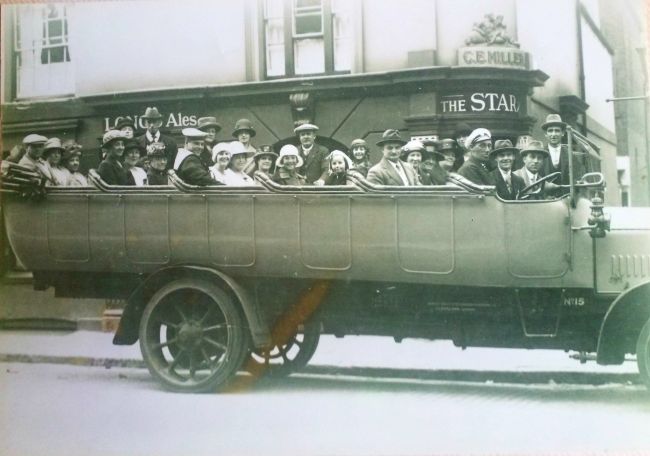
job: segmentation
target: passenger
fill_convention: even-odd
[[[212,149],[217,143],[217,134],[221,131],[222,127],[217,121],[215,117],[202,117],[198,119],[198,124],[197,128],[207,134],[205,141],[205,146],[200,156],[202,162],[209,168],[214,164],[212,157]]]
[[[518,170],[513,173],[523,179],[525,188],[536,182],[543,176],[540,173],[545,160],[548,159],[549,153],[544,147],[542,142],[537,140],[531,140],[520,152],[524,163],[524,167]],[[546,188],[549,183],[541,184],[541,188],[536,188],[531,191],[531,199],[544,199]]]
[[[214,165],[209,168],[210,174],[213,179],[225,185],[226,177],[226,171],[230,162],[231,155],[229,143],[225,142],[219,142],[213,149],[212,154],[213,152],[212,158]]]
[[[134,120],[129,116],[125,116],[123,117],[119,117],[114,128],[116,130],[122,131],[127,139],[133,139],[136,130],[136,126]]]
[[[436,147],[430,157],[426,157],[420,166],[428,175],[428,185],[446,185],[449,174],[448,170],[442,168],[441,163],[446,161],[446,156],[441,152],[438,149],[442,147],[441,143],[436,142]],[[450,140],[453,144],[453,140]]]
[[[398,130],[394,129],[388,129],[383,133],[382,138],[377,144],[382,150],[383,158],[375,165],[368,170],[367,181],[377,185],[413,186],[420,184],[417,173],[410,164],[399,161],[401,147],[407,143],[402,139]]]
[[[492,171],[495,180],[497,196],[505,200],[516,200],[521,191],[525,188],[526,184],[522,178],[512,172],[512,168],[519,150],[515,148],[510,140],[505,140],[499,140],[495,141],[494,149],[490,154],[490,159],[496,160],[497,168]]]
[[[207,135],[206,133],[195,128],[186,128],[181,131],[185,138],[185,147],[180,149],[174,162],[173,167],[178,177],[188,184],[200,186],[211,185],[224,185],[212,178],[210,171],[203,163],[199,157],[205,145],[204,140]]]
[[[147,172],[139,166],[141,153],[141,145],[134,141],[130,140],[125,143],[123,158],[124,167],[127,173],[127,177],[128,185],[137,186],[144,186],[148,184]]]
[[[458,162],[462,163],[463,160],[461,156],[462,152],[456,144],[458,143],[452,139],[442,139],[439,143],[438,153],[439,151],[438,161],[439,167],[448,172],[455,172],[459,167]]]
[[[185,182],[191,185],[223,185],[223,183],[219,182],[212,178],[210,170],[203,163],[200,158],[201,153],[205,146],[204,140],[207,135],[206,133],[195,128],[186,128],[181,131],[185,137],[185,147],[180,149],[172,167],[176,170],[176,174]]]
[[[478,128],[469,135],[466,140],[465,145],[469,152],[469,159],[462,165],[458,171],[460,175],[478,185],[495,185],[494,177],[490,172],[488,167],[490,152],[492,149],[491,135],[488,129],[482,128]]]
[[[411,140],[404,145],[401,149],[401,160],[411,165],[418,175],[421,184],[426,185],[430,185],[430,181],[428,172],[424,172],[421,168],[421,164],[424,159],[429,157],[429,156],[423,143],[418,140]],[[429,163],[427,165],[428,168]]]
[[[81,150],[82,146],[73,141],[67,141],[63,143],[64,150],[62,162],[66,167],[70,173],[70,176],[67,182],[67,186],[76,187],[85,187],[89,186],[87,179],[79,170],[80,168]]]
[[[154,142],[162,142],[165,146],[165,152],[168,162],[167,166],[170,167],[175,163],[175,159],[178,149],[176,142],[172,137],[161,133],[160,129],[163,117],[156,107],[147,107],[145,113],[142,117],[144,120],[146,130],[145,134],[138,137],[137,139],[138,143],[142,146],[143,150],[147,150],[147,146]]]
[[[23,144],[25,148],[25,153],[19,161],[18,164],[26,167],[38,172],[46,179],[51,182],[52,178],[49,168],[46,163],[42,158],[45,143],[48,139],[46,137],[36,134],[28,134],[23,140]]]
[[[227,168],[224,173],[224,184],[231,186],[252,186],[256,185],[255,181],[248,175],[244,171],[247,162],[255,153],[248,151],[242,143],[238,141],[234,141],[229,144],[230,154],[230,160]]]
[[[327,156],[328,166],[328,171],[317,181],[317,185],[348,185],[347,171],[352,168],[352,160],[343,152],[339,150],[334,150]]]
[[[153,143],[148,147],[147,154],[149,161],[149,169],[147,173],[148,185],[168,185],[167,164],[167,158],[164,151],[164,147],[156,146],[160,143]]]
[[[102,150],[105,155],[104,159],[100,164],[97,171],[104,182],[109,185],[128,185],[128,179],[127,174],[121,162],[124,151],[125,139],[127,139],[123,132],[116,130],[110,130],[103,135],[102,142]]]
[[[295,128],[294,131],[300,141],[299,154],[303,163],[299,168],[298,172],[305,176],[307,184],[312,184],[319,179],[328,168],[328,164],[326,158],[329,154],[329,149],[316,143],[316,133],[319,129],[316,125],[305,123]]]
[[[370,151],[365,140],[361,139],[354,139],[350,146],[350,151],[349,156],[352,161],[352,169],[353,169],[361,174],[365,177],[367,176],[370,165],[370,159],[369,155]]]
[[[253,157],[253,161],[254,165],[249,172],[249,177],[254,177],[255,171],[262,171],[270,177],[273,175],[275,169],[275,165],[274,163],[278,156],[278,154],[273,151],[270,145],[262,145],[259,150]]]
[[[246,152],[251,153],[251,158],[257,150],[251,143],[251,139],[256,136],[256,132],[250,120],[244,118],[237,121],[233,133],[232,131],[232,136],[244,146]]]
[[[453,137],[456,142],[457,147],[459,148],[460,152],[463,157],[463,162],[469,159],[469,151],[466,146],[466,139],[471,133],[474,129],[465,122],[460,122],[457,126],[454,132]]]
[[[305,177],[299,174],[298,171],[303,165],[303,160],[300,156],[298,150],[295,145],[287,144],[280,149],[280,153],[278,158],[276,161],[276,170],[272,179],[277,183],[283,185],[287,185],[300,186],[305,185],[306,181]]]
[[[541,128],[545,131],[545,135],[547,142],[546,150],[548,151],[549,155],[544,162],[540,171],[541,175],[546,175],[556,172],[561,172],[561,176],[556,182],[563,185],[570,185],[569,159],[568,146],[561,143],[562,139],[566,132],[567,123],[563,122],[560,115],[554,114],[549,114]],[[590,156],[598,162],[600,159],[599,155],[588,145],[579,140],[575,140],[574,145],[578,150],[574,150],[572,154],[573,160],[573,172],[575,180],[579,179],[588,169],[588,157]],[[561,191],[565,193],[569,191],[568,188]]]
[[[66,186],[70,178],[70,173],[67,168],[64,167],[61,162],[62,156],[64,149],[59,138],[53,137],[47,140],[44,146],[43,157],[46,161],[51,177],[51,179],[48,185],[55,186]]]

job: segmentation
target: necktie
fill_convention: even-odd
[[[512,189],[511,176],[509,173],[506,177],[506,182],[507,188],[509,193],[512,193]]]

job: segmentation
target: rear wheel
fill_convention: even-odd
[[[643,381],[650,390],[650,318],[645,324],[642,329],[637,341],[636,353],[637,355],[637,362],[640,374]]]
[[[318,345],[320,334],[320,322],[313,320],[299,326],[296,333],[285,344],[275,344],[269,349],[253,349],[247,364],[247,368],[251,373],[256,374],[260,373],[265,375],[274,376],[286,376],[306,366],[314,354]]]
[[[248,351],[248,343],[241,315],[229,295],[213,284],[206,281],[188,278],[172,282],[161,288],[151,299],[144,311],[140,325],[140,345],[143,358],[151,374],[167,388],[179,392],[211,392],[223,387],[236,373]]]

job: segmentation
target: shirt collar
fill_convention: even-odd
[[[512,173],[512,170],[504,171],[500,168],[497,167],[497,168],[501,174],[505,181],[507,177],[510,177]]]
[[[151,135],[151,134],[147,129],[146,133],[146,137],[149,142],[158,142],[160,138],[160,130],[157,131],[155,136]]]
[[[528,176],[530,181],[536,181],[538,176],[538,173],[535,174],[531,173],[528,169],[524,167],[524,169]]]

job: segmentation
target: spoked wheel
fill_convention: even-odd
[[[159,290],[151,299],[144,311],[140,325],[140,345],[143,358],[151,374],[167,388],[179,392],[205,392],[214,391],[228,382],[236,373],[248,351],[247,339],[240,314],[229,296],[218,287],[208,282],[195,279],[182,279],[170,283]]]
[[[260,373],[271,376],[286,376],[306,366],[309,361],[315,352],[320,338],[320,323],[317,321],[310,321],[298,327],[298,331],[285,344],[279,345],[274,345],[270,350],[260,349],[253,349],[246,367],[252,373]]]
[[[643,327],[637,341],[636,353],[638,366],[641,377],[648,389],[650,389],[650,318]]]

